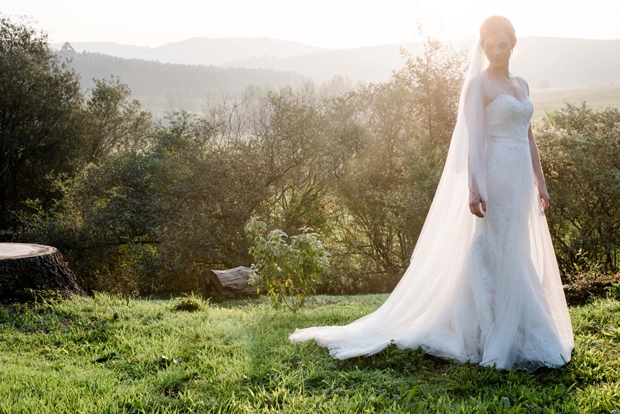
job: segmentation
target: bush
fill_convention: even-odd
[[[535,125],[535,134],[539,143],[541,158],[551,199],[551,207],[546,213],[560,268],[565,276],[580,273],[594,266],[597,271],[607,274],[617,273],[620,269],[620,163],[620,111],[614,107],[599,111],[584,105],[578,106],[568,104],[561,110],[548,113],[548,118]]]
[[[303,233],[290,237],[290,244],[286,242],[287,234],[278,229],[270,231],[264,238],[263,234],[266,230],[266,223],[253,218],[246,224],[246,234],[255,243],[249,250],[254,259],[251,269],[250,284],[257,287],[259,291],[266,291],[270,297],[270,302],[275,309],[280,309],[283,305],[295,312],[303,306],[305,297],[310,292],[315,293],[315,286],[321,282],[323,274],[329,274],[330,270],[328,259],[329,254],[318,239],[319,235],[307,227],[300,229]]]
[[[0,152],[0,230],[6,230],[16,225],[12,212],[24,208],[23,202],[28,199],[38,199],[45,205],[51,204],[57,195],[49,185],[49,178],[62,173],[73,173],[82,149],[80,116],[83,97],[77,75],[49,49],[47,34],[31,27],[28,20],[0,15],[0,113],[0,141],[2,148]]]
[[[99,164],[89,164],[74,178],[58,184],[63,197],[51,212],[36,208],[39,213],[23,217],[18,241],[34,241],[55,246],[61,250],[85,289],[120,294],[151,294],[197,290],[196,275],[200,269],[249,265],[251,260],[243,227],[251,216],[253,206],[262,200],[265,191],[252,164],[245,161],[245,147],[218,149],[210,140],[210,126],[185,113],[171,115],[168,126],[157,125],[149,136],[150,145],[147,149],[118,152],[108,156]]]
[[[178,298],[173,308],[178,311],[194,312],[203,310],[203,301],[197,297],[192,294]]]

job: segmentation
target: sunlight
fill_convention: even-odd
[[[111,0],[104,6],[91,2],[87,3],[75,0],[59,0],[52,3],[42,0],[24,0],[3,5],[3,13],[32,16],[42,28],[49,31],[53,42],[76,41],[106,41],[152,47],[193,37],[267,37],[294,41],[327,48],[348,48],[414,41],[416,22],[420,20],[426,33],[442,39],[462,39],[475,36],[481,22],[490,15],[497,14],[509,17],[516,27],[518,36],[548,36],[581,38],[614,39],[620,37],[620,31],[615,23],[615,16],[620,15],[620,1],[591,0],[586,10],[580,3],[569,3],[557,0],[543,2],[535,0],[509,1],[471,0],[466,2],[454,0],[385,0],[381,2],[357,2],[353,0],[317,0],[311,3],[303,3],[280,0],[248,0],[212,1],[176,0],[173,7],[157,7],[143,0],[137,1]]]

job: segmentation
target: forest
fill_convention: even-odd
[[[23,22],[0,15],[0,241],[39,243],[57,246],[86,290],[139,296],[196,290],[196,275],[203,268],[220,269],[252,264],[245,224],[253,217],[260,217],[270,227],[295,236],[305,225],[317,232],[330,255],[331,273],[316,290],[322,294],[388,293],[396,285],[407,266],[438,184],[455,121],[465,68],[466,54],[427,37],[422,55],[416,57],[403,53],[404,66],[385,81],[335,93],[322,86],[298,79],[274,88],[251,87],[234,95],[206,103],[201,113],[175,110],[157,122],[119,77],[94,79],[90,90],[83,89],[78,75],[65,58],[49,49],[47,36]],[[564,282],[593,279],[620,272],[620,113],[615,107],[596,111],[586,104],[565,106],[533,124],[553,206],[546,214]],[[145,82],[181,82],[175,65],[170,65],[170,73],[145,73]],[[84,54],[80,59],[98,62],[97,57]]]
[[[95,79],[103,79],[115,76],[123,80],[124,84],[131,85],[131,96],[140,100],[143,106],[147,106],[156,119],[164,117],[166,111],[185,110],[193,112],[199,112],[204,101],[208,99],[218,99],[222,96],[243,94],[249,85],[270,85],[274,87],[291,83],[299,82],[303,79],[300,74],[290,71],[280,71],[265,69],[251,69],[213,66],[163,63],[138,59],[124,59],[97,53],[84,52],[76,53],[70,45],[65,45],[58,53],[62,60],[67,60],[80,78],[80,84],[83,89],[91,89],[95,87]]]

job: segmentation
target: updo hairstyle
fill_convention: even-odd
[[[494,35],[498,33],[502,32],[506,33],[509,38],[511,42],[511,50],[515,47],[517,42],[515,29],[509,19],[505,17],[496,15],[488,18],[484,21],[480,28],[480,46],[484,48],[484,43],[487,37]]]

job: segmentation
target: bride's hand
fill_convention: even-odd
[[[543,210],[545,211],[549,208],[550,202],[550,198],[546,189],[547,188],[541,188],[543,189],[539,189],[539,194]]]
[[[483,212],[486,212],[486,203],[479,194],[475,192],[470,190],[470,200],[469,204],[470,212],[478,217],[483,218],[484,216]]]

